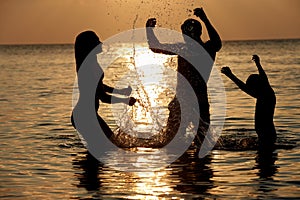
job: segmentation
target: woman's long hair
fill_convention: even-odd
[[[75,52],[76,68],[76,72],[78,72],[81,65],[90,52],[98,45],[100,44],[100,42],[98,36],[92,31],[83,31],[85,32],[81,32],[76,38],[75,43],[74,49],[75,47]]]

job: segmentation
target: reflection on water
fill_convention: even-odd
[[[76,187],[83,187],[88,191],[98,191],[101,185],[101,179],[98,178],[98,175],[101,170],[103,166],[102,164],[89,153],[87,152],[86,152],[75,160],[73,160],[73,166],[75,170],[79,172],[74,175],[79,179],[79,183]]]
[[[293,144],[295,148],[289,149],[280,148],[268,154],[254,150],[214,150],[204,159],[194,158],[192,152],[187,152],[175,162],[159,170],[123,172],[102,164],[89,155],[70,123],[70,118],[73,82],[75,78],[73,45],[0,46],[1,87],[0,94],[0,160],[0,198],[9,199],[126,199],[231,199],[294,199],[300,198],[300,168],[299,164],[300,152],[298,144],[300,140],[299,132],[300,106],[299,80],[299,55],[300,45],[299,40],[282,40],[278,41],[225,42],[222,50],[217,57],[216,66],[230,65],[244,81],[249,74],[256,72],[250,60],[252,51],[260,55],[278,99],[275,114],[275,121],[279,144]],[[226,79],[224,79],[227,99],[227,115],[222,135],[231,138],[235,138],[234,142],[244,138],[256,137],[253,127],[254,100],[243,94]],[[122,72],[123,68],[112,65],[105,73],[105,84],[114,85],[113,79],[124,80],[124,86],[129,85],[124,76],[128,71]],[[118,127],[109,105],[102,104],[100,113],[114,130]],[[162,92],[159,96],[165,98],[174,94],[172,90]],[[171,69],[176,60],[169,58],[165,60]],[[119,162],[118,155],[111,159]],[[124,60],[122,65],[127,66]]]
[[[275,198],[271,191],[277,191],[276,183],[270,184],[274,181],[274,176],[277,171],[278,166],[274,165],[277,158],[277,153],[270,152],[271,156],[261,152],[245,153],[230,153],[226,156],[228,160],[232,156],[240,155],[244,157],[234,162],[231,166],[227,166],[223,158],[217,158],[221,155],[216,151],[213,152],[213,156],[208,156],[203,159],[194,156],[193,152],[188,151],[177,160],[169,166],[158,171],[141,171],[129,172],[117,171],[104,166],[97,160],[87,152],[78,155],[73,161],[73,167],[80,173],[74,174],[79,181],[76,187],[85,188],[88,192],[88,197],[101,199],[109,197],[116,198],[122,198],[125,194],[127,199],[151,199],[176,197],[181,198],[194,198],[198,199],[213,198],[219,198],[226,194],[234,195],[238,198],[252,193],[252,198],[267,197]],[[257,184],[253,186],[250,185],[251,180],[256,180]]]
[[[276,152],[270,151],[263,151],[261,150],[257,152],[257,156],[255,157],[256,163],[256,167],[259,171],[258,172],[259,177],[262,179],[272,178],[277,171],[277,167],[275,164],[275,162],[277,159],[278,154]]]
[[[183,155],[175,162],[169,166],[158,171],[142,171],[128,172],[116,171],[112,169],[104,167],[100,162],[87,152],[82,155],[77,157],[73,160],[73,167],[81,172],[75,175],[79,181],[77,185],[79,188],[84,187],[88,192],[91,198],[100,198],[100,199],[108,197],[117,198],[123,198],[126,190],[126,198],[131,199],[151,199],[176,197],[181,198],[189,197],[193,196],[193,198],[203,198],[208,195],[207,190],[213,187],[212,178],[213,174],[212,170],[209,168],[210,158],[201,159],[192,156],[191,152]]]

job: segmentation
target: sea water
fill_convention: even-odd
[[[147,170],[131,172],[120,171],[100,163],[88,154],[77,133],[69,122],[72,108],[73,87],[76,77],[73,45],[0,45],[1,92],[0,99],[0,140],[1,144],[0,197],[10,199],[30,199],[34,198],[53,199],[115,199],[119,198],[130,199],[182,199],[203,198],[232,199],[232,197],[240,199],[296,199],[300,197],[300,165],[300,151],[299,147],[300,135],[300,84],[299,80],[300,76],[300,40],[262,40],[260,41],[224,41],[222,50],[218,53],[214,67],[219,71],[224,66],[230,66],[233,72],[242,80],[246,80],[250,73],[257,73],[255,65],[251,60],[252,54],[258,54],[277,97],[277,101],[274,119],[279,143],[291,145],[293,149],[278,149],[268,158],[261,159],[255,150],[213,150],[204,159],[181,159],[160,170]],[[154,73],[153,77],[162,76],[161,82],[168,86],[158,89],[149,84],[144,86],[147,94],[138,93],[140,82],[132,83],[134,95],[142,100],[133,109],[139,109],[140,115],[129,115],[138,122],[136,132],[146,129],[145,134],[152,130],[156,130],[157,126],[150,127],[156,119],[148,120],[151,115],[160,116],[158,124],[163,126],[168,115],[167,102],[171,100],[175,91],[170,89],[175,82],[174,70],[168,69],[176,69],[176,57],[158,57],[164,63],[159,71],[139,71],[131,66],[130,58],[116,60],[105,72],[105,83],[116,87],[127,86],[125,74],[129,71],[136,70],[140,79],[147,79],[147,74]],[[226,93],[226,115],[222,135],[236,140],[256,136],[254,129],[254,119],[255,100],[242,92],[227,78],[221,74]],[[112,129],[116,130],[120,125],[120,116],[115,116],[111,106],[101,103],[99,113]],[[152,113],[143,107],[147,102],[151,102]],[[128,113],[137,114],[137,110],[128,110]],[[155,99],[145,100],[147,95]],[[124,107],[112,107],[120,110]],[[111,158],[118,160],[117,155]]]

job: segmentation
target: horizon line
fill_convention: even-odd
[[[299,40],[300,38],[270,38],[266,39],[236,39],[222,40],[222,42],[239,42],[256,41],[268,41],[285,40]],[[0,43],[0,46],[7,46],[12,45],[10,46],[27,45],[74,45],[74,43],[66,43],[68,42],[62,43],[57,42],[59,43],[52,42],[54,43]]]

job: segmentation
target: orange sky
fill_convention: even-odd
[[[137,16],[136,27],[143,27],[148,17],[156,17],[158,21],[158,25],[165,28],[171,28],[179,31],[181,23],[191,15],[190,11],[196,7],[203,7],[212,23],[218,31],[223,40],[273,39],[292,38],[300,38],[300,0],[172,0],[104,0],[0,0],[0,44],[58,43],[73,43],[76,35],[80,32],[87,29],[93,29],[103,40],[115,34],[132,28],[134,20]]]

